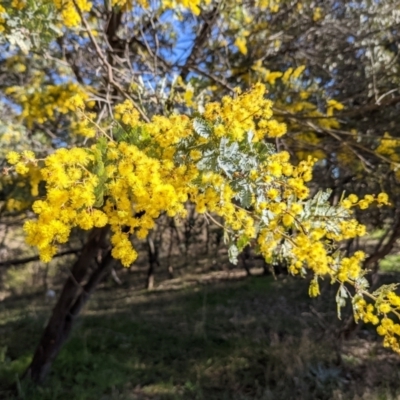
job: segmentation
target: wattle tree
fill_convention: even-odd
[[[291,44],[273,29],[290,32],[289,25],[296,18],[306,21],[302,29],[321,28],[337,15],[336,5],[323,2],[316,9],[310,2],[270,1],[242,2],[192,1],[159,1],[13,0],[0,5],[0,44],[4,50],[1,62],[2,83],[1,139],[5,146],[0,149],[4,168],[0,189],[4,215],[17,215],[32,210],[23,226],[27,243],[37,248],[41,261],[47,264],[78,231],[87,231],[86,242],[70,272],[25,376],[41,383],[71,331],[74,321],[100,282],[117,261],[128,268],[138,257],[131,238],[145,239],[163,213],[172,218],[185,218],[187,201],[210,222],[221,225],[231,261],[235,263],[240,252],[248,245],[268,262],[285,259],[290,273],[310,278],[310,296],[319,296],[319,280],[328,279],[337,286],[338,314],[348,300],[353,306],[355,320],[374,324],[385,345],[400,353],[399,297],[394,284],[368,290],[367,268],[392,249],[384,247],[368,258],[362,250],[345,251],[342,243],[366,235],[361,209],[382,220],[393,214],[398,196],[394,183],[398,176],[397,142],[390,133],[356,132],[365,128],[362,119],[344,120],[363,111],[358,107],[347,110],[339,91],[330,90],[340,79],[322,80],[313,63],[299,57],[290,63],[281,52],[281,47]],[[368,175],[371,191],[362,183],[363,167],[368,173],[375,169],[380,173]],[[368,108],[379,112],[383,94]],[[393,228],[392,239],[396,240],[399,229]],[[343,193],[353,183],[352,195]],[[328,179],[320,179],[329,169]],[[397,102],[386,100],[387,107]]]

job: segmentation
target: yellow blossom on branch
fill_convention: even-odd
[[[286,125],[273,119],[272,102],[265,98],[265,85],[257,84],[250,90],[232,97],[226,96],[219,102],[206,104],[202,113],[194,117],[176,114],[166,116],[156,115],[148,122],[144,122],[131,100],[114,107],[116,132],[114,139],[94,124],[98,138],[91,147],[60,148],[42,160],[37,160],[32,152],[9,153],[7,158],[17,174],[28,174],[38,168],[46,190],[45,196],[33,203],[33,210],[38,218],[26,222],[24,227],[27,243],[37,247],[42,261],[49,262],[56,252],[58,244],[66,243],[73,228],[87,230],[108,225],[111,231],[112,256],[126,266],[132,265],[138,255],[131,242],[132,235],[144,240],[162,212],[172,217],[176,216],[185,217],[187,200],[194,204],[197,212],[214,221],[214,214],[221,218],[230,245],[229,249],[233,262],[237,253],[247,244],[256,246],[267,262],[284,257],[288,260],[290,272],[295,275],[313,275],[309,291],[311,297],[319,294],[318,279],[327,276],[331,281],[339,283],[338,308],[342,307],[348,285],[354,287],[353,306],[356,318],[377,325],[385,344],[397,350],[400,330],[387,316],[399,313],[400,299],[391,288],[370,294],[364,281],[363,259],[367,256],[361,251],[345,257],[338,251],[341,240],[363,236],[367,229],[352,216],[352,207],[359,206],[362,210],[374,203],[384,205],[389,203],[387,194],[366,195],[361,199],[352,194],[335,206],[329,202],[330,192],[320,192],[311,197],[307,184],[312,178],[312,169],[317,160],[310,156],[296,165],[291,164],[289,153],[284,151],[279,152],[267,141],[285,133]],[[87,120],[92,120],[79,97],[74,97],[69,104]],[[375,305],[364,302],[367,296],[375,301]]]

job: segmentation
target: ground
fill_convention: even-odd
[[[135,290],[127,285],[118,286],[110,281],[96,293],[80,319],[71,338],[56,361],[51,375],[43,387],[33,390],[18,378],[27,366],[53,304],[41,294],[6,298],[0,305],[0,399],[55,400],[89,400],[202,399],[206,400],[295,399],[400,399],[400,358],[383,348],[373,329],[363,326],[352,340],[342,341],[338,334],[343,324],[336,316],[335,288],[323,281],[321,297],[311,300],[307,294],[308,281],[284,276],[277,277],[265,276],[245,277],[241,269],[222,272],[213,272],[166,281],[152,291]],[[19,398],[13,393],[9,386],[18,388]],[[348,309],[343,319],[351,315]]]

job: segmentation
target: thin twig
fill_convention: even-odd
[[[107,73],[107,78],[108,82],[118,90],[122,96],[131,101],[142,117],[146,122],[150,122],[150,120],[145,113],[135,101],[114,79],[113,74],[113,68],[104,55],[96,40],[91,31],[90,27],[78,5],[75,0],[73,0],[74,5],[88,34],[97,54],[102,62],[103,66]]]

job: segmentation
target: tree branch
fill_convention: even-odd
[[[33,257],[28,257],[20,259],[16,259],[3,261],[0,262],[0,267],[7,267],[13,265],[20,265],[29,263],[30,262],[37,261],[41,260],[39,256],[31,256]],[[53,256],[53,258],[61,257],[67,255],[72,254],[76,254],[82,251],[82,247],[78,249],[73,249],[67,250],[60,252]]]
[[[131,101],[142,117],[144,121],[149,122],[149,119],[145,113],[136,102],[114,79],[113,72],[113,68],[103,53],[92,33],[90,27],[78,5],[75,0],[73,0],[74,5],[89,36],[89,37],[102,64],[107,73],[107,77],[106,79],[122,96]]]

